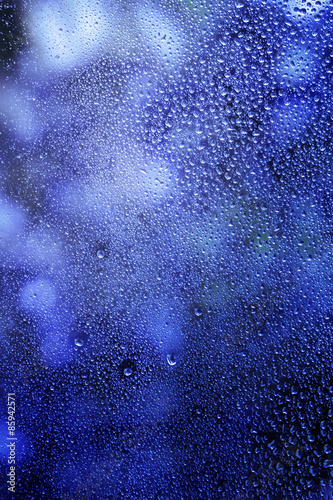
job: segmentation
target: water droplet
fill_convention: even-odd
[[[105,256],[105,251],[103,249],[99,249],[97,252],[97,256],[99,259],[103,259]]]
[[[197,317],[199,317],[203,314],[203,310],[199,307],[195,309],[194,312]]]
[[[78,338],[77,337],[74,341],[75,345],[79,347],[82,347],[84,343],[84,341],[82,339]]]
[[[332,468],[333,466],[333,459],[328,459],[324,461],[324,467],[327,468]]]
[[[167,361],[170,366],[172,366],[176,364],[176,359],[174,354],[168,354],[167,357]]]
[[[126,377],[129,377],[133,372],[132,368],[128,367],[126,367],[123,372]]]

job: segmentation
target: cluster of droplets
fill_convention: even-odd
[[[1,283],[1,365],[15,359],[12,371],[2,370],[4,392],[17,385],[21,400],[22,443],[19,459],[35,466],[36,485],[31,483],[29,464],[22,473],[22,495],[83,498],[200,498],[204,499],[313,498],[331,494],[332,446],[331,378],[332,276],[331,228],[333,187],[331,173],[333,29],[329,2],[193,1],[143,2],[60,0],[53,3],[40,1],[1,6],[4,18],[1,107],[0,235]]]

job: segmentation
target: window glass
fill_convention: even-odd
[[[333,177],[332,172],[333,19],[330,1],[208,0],[13,0],[0,3],[0,326],[1,405],[0,422],[1,498],[68,500],[246,500],[333,499],[332,250]]]

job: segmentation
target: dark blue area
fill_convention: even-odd
[[[86,2],[93,28],[80,18],[81,3],[59,2],[59,9],[41,1],[37,8],[48,15],[40,17],[32,1],[1,5],[2,90],[0,94],[0,472],[1,498],[8,498],[8,393],[15,392],[16,499],[21,500],[149,500],[300,500],[332,498],[333,435],[332,314],[333,287],[332,220],[332,86],[333,34],[331,8],[328,3],[289,7],[259,1],[213,2],[202,5],[197,2],[115,3]],[[100,40],[94,29],[110,22],[112,10],[116,24]],[[69,25],[74,35],[70,52],[64,41]],[[49,22],[55,12],[54,32]]]

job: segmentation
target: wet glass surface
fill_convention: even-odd
[[[333,18],[330,1],[202,0],[115,0],[16,0],[0,3],[1,36],[0,91],[0,363],[1,381],[0,428],[1,498],[32,500],[197,500],[292,500],[333,498],[332,249]]]

